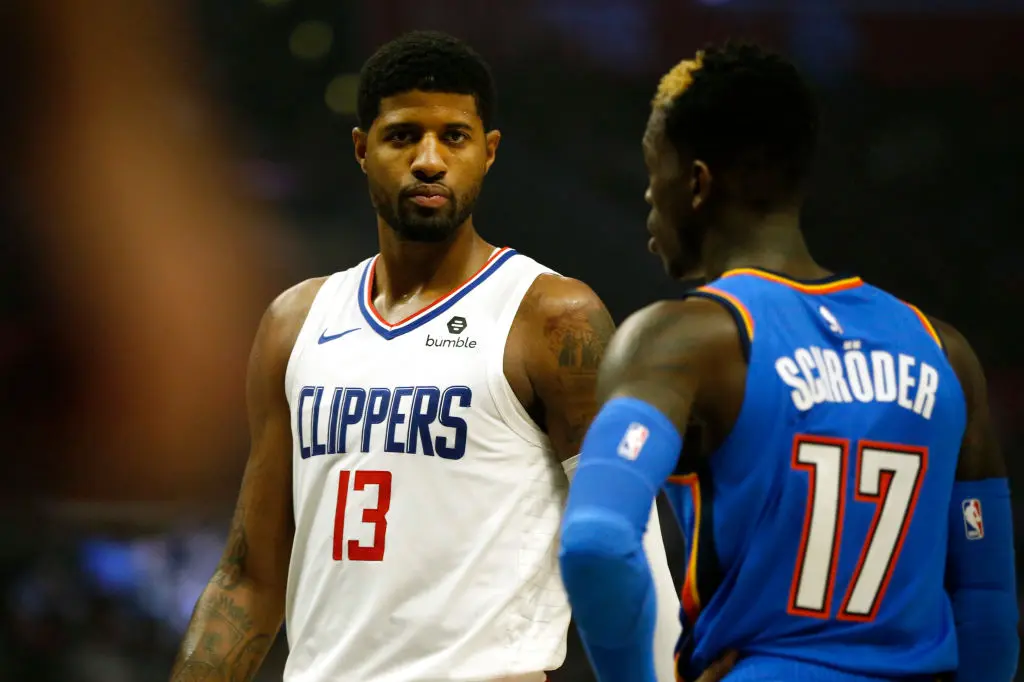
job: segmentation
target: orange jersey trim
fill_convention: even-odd
[[[851,277],[821,284],[811,284],[803,283],[775,274],[752,268],[738,268],[722,273],[721,278],[737,275],[748,275],[781,284],[805,293],[818,295],[834,293],[858,287],[864,283],[860,277]]]
[[[904,301],[903,303],[909,307],[915,314],[924,327],[927,332],[941,349],[945,351],[942,341],[930,320],[914,305]]]
[[[732,306],[739,314],[744,326],[748,341],[752,342],[754,337],[754,325],[753,318],[749,311],[743,303],[733,295],[710,285],[698,287],[697,291],[706,293],[719,298]]]
[[[681,601],[684,612],[691,624],[695,622],[701,609],[701,601],[697,584],[697,564],[702,516],[702,504],[699,480],[697,474],[670,476],[667,482],[688,487],[691,493],[694,504],[694,528],[687,568],[681,592]]]

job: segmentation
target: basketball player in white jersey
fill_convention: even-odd
[[[483,179],[494,160],[501,134],[492,128],[494,92],[489,69],[476,53],[455,38],[421,31],[383,46],[361,70],[355,150],[376,208],[380,253],[351,269],[296,285],[271,304],[258,330],[247,375],[252,447],[225,555],[199,601],[172,675],[172,680],[251,680],[285,617],[290,651],[284,677],[287,682],[419,682],[505,680],[541,681],[564,662],[570,614],[557,567],[557,534],[568,485],[561,462],[572,460],[595,410],[595,374],[614,324],[593,290],[511,250],[490,245],[476,233],[471,215]],[[660,654],[666,682],[672,679],[671,649],[678,634],[677,607],[655,513],[648,536],[651,565],[662,567]]]

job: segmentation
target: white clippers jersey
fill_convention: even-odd
[[[557,536],[568,484],[547,439],[527,415],[504,377],[503,362],[506,337],[523,297],[537,276],[551,271],[510,249],[499,249],[473,278],[424,310],[390,326],[373,310],[371,296],[375,258],[326,279],[297,338],[286,373],[286,389],[292,416],[295,536],[288,581],[286,621],[290,652],[284,676],[286,682],[426,682],[491,680],[554,669],[563,663],[570,612],[557,567]]]

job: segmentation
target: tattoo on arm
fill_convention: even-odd
[[[553,387],[544,398],[550,437],[559,454],[568,457],[577,454],[587,429],[597,410],[596,387],[598,371],[608,343],[614,331],[614,324],[606,308],[596,300],[584,304],[570,307],[547,321],[544,334],[557,357]]]
[[[245,569],[245,564],[248,554],[249,548],[245,524],[246,511],[244,505],[239,504],[235,512],[229,534],[228,545],[219,564],[213,580],[217,586],[227,591],[234,590],[241,584]]]
[[[197,604],[188,635],[172,670],[171,682],[247,682],[253,679],[263,659],[272,645],[275,635],[259,631],[247,607],[237,601],[233,595],[244,583],[245,566],[249,548],[245,526],[245,508],[240,504],[233,521],[227,547],[207,590]],[[196,644],[189,650],[188,642],[197,639]]]

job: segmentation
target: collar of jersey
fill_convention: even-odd
[[[387,322],[376,310],[372,302],[372,294],[375,266],[379,255],[374,257],[366,266],[362,275],[358,294],[360,311],[369,326],[379,335],[388,340],[397,337],[421,327],[444,313],[486,280],[517,252],[512,249],[505,247],[496,250],[480,269],[462,284],[415,313],[393,324]]]
[[[762,268],[746,267],[727,270],[717,280],[722,280],[733,276],[742,275],[753,276],[761,279],[775,282],[808,294],[830,294],[858,287],[864,284],[860,277],[841,274],[834,274],[824,278],[813,280],[800,280],[792,278],[784,274]]]

